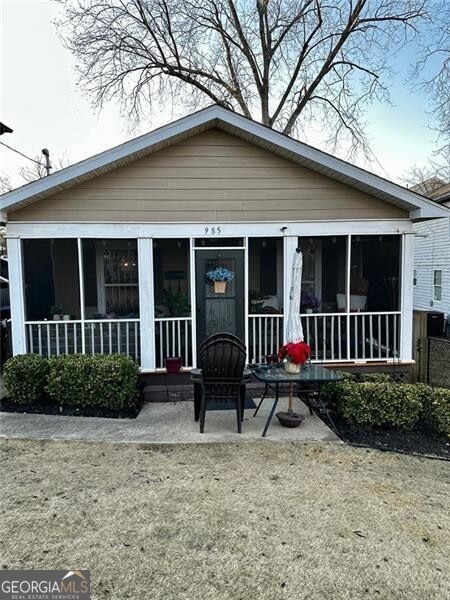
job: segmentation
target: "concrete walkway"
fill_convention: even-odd
[[[252,410],[245,410],[242,435],[236,432],[236,414],[234,410],[218,411],[207,411],[204,434],[199,434],[199,425],[194,421],[192,401],[173,403],[146,403],[136,419],[116,419],[42,415],[11,413],[0,413],[0,438],[24,438],[60,440],[79,440],[101,442],[164,444],[191,443],[217,443],[261,441],[295,442],[318,441],[335,441],[339,439],[316,415],[311,416],[306,406],[297,400],[295,410],[307,416],[299,428],[291,429],[281,427],[275,416],[265,439],[261,437],[262,431],[272,404],[272,399],[267,399],[254,419]],[[287,410],[287,398],[281,398],[279,404],[279,410]]]

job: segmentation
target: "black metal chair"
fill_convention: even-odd
[[[244,371],[246,359],[246,351],[242,344],[230,339],[218,338],[202,346],[199,355],[202,372],[201,387],[200,426],[200,433],[204,432],[205,413],[209,402],[221,404],[235,402],[238,431],[241,434],[242,410],[241,396],[242,376]]]
[[[202,348],[212,342],[219,339],[230,340],[241,346],[245,351],[246,349],[244,342],[238,337],[233,334],[226,332],[218,332],[211,335],[204,339],[201,343],[199,347],[199,353],[201,353]]]
[[[246,347],[243,341],[238,337],[233,334],[226,332],[217,332],[217,333],[210,335],[201,342],[199,348],[199,367],[191,371],[191,379],[193,383],[194,391],[194,415],[195,421],[198,421],[200,416],[201,396],[201,381],[202,377],[201,366],[201,350],[207,345],[219,339],[229,340],[233,341],[242,347],[242,348],[246,353]],[[244,373],[241,389],[242,419],[244,415],[245,399],[246,390],[245,386],[251,379],[251,371],[245,372]]]

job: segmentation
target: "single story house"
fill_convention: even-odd
[[[298,245],[304,253],[302,314],[306,339],[312,347],[312,360],[331,365],[411,365],[414,239],[413,223],[448,216],[449,210],[425,197],[221,107],[211,106],[6,194],[0,200],[6,218],[14,354],[106,353],[117,352],[134,356],[145,374],[163,370],[165,357],[181,356],[185,368],[196,366],[198,345],[208,334],[224,329],[245,339],[249,362],[257,362],[276,352],[283,341],[289,299],[291,260]],[[232,273],[223,291],[213,281],[217,268]]]

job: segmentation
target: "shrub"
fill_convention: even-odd
[[[425,416],[429,418],[433,426],[438,432],[446,434],[450,437],[450,389],[438,388],[432,388],[428,386],[422,386],[428,389],[424,402],[424,410]]]
[[[342,416],[351,424],[366,426],[389,426],[397,428],[410,429],[418,422],[422,409],[424,392],[422,388],[407,384],[377,383],[371,381],[359,383],[348,382],[341,384],[338,401],[338,409]]]
[[[74,406],[108,408],[114,410],[120,410],[128,407],[134,403],[139,368],[132,358],[120,355],[90,355],[75,354],[71,355],[63,355],[50,359],[50,370],[47,387],[47,391],[52,399],[60,403]]]
[[[7,360],[4,366],[3,375],[4,382],[10,399],[19,404],[25,404],[34,402],[39,399],[44,392],[47,381],[49,370],[49,362],[47,358],[36,354],[26,354],[13,357]]]
[[[360,381],[366,382],[381,383],[394,383],[392,378],[386,373],[365,373],[367,374],[362,374],[360,377]]]
[[[339,398],[351,388],[346,388],[347,383],[352,382],[356,383],[367,382],[392,384],[394,383],[391,377],[385,373],[373,373],[357,374],[345,372],[339,372],[343,378],[340,382],[333,382],[323,385],[321,393],[323,399],[327,401],[332,406],[337,409],[339,408]]]

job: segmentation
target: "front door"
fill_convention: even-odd
[[[231,333],[244,340],[245,336],[244,320],[245,316],[244,275],[244,250],[235,249],[231,250],[196,250],[196,271],[197,347],[208,336],[221,331]],[[227,282],[224,291],[223,286],[215,286],[213,281],[209,279],[207,274],[219,268],[226,269],[233,274],[232,280]]]

